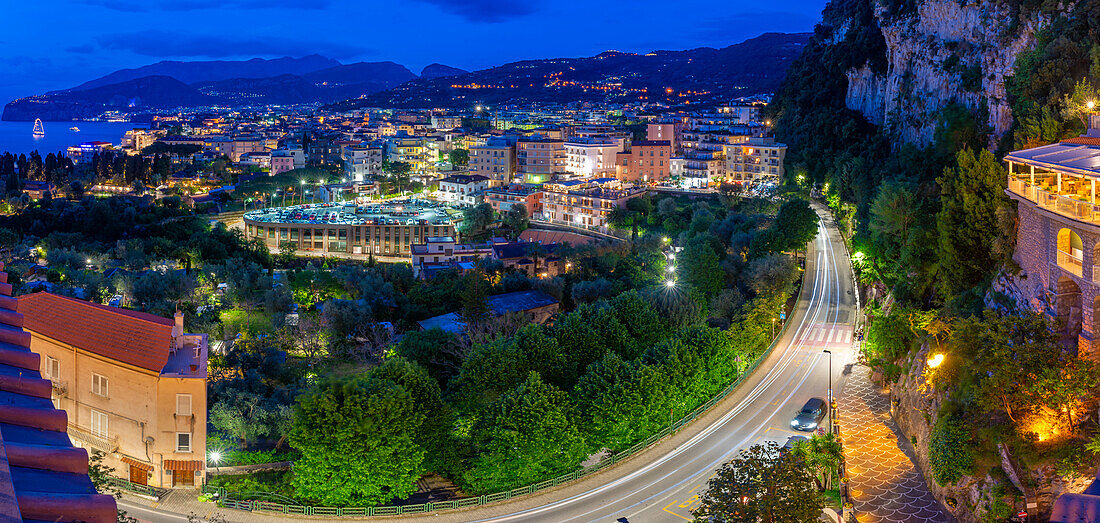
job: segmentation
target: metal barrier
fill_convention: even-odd
[[[218,493],[218,506],[226,508],[287,514],[365,517],[425,513],[484,505],[534,493],[579,479],[627,459],[665,438],[677,432],[728,396],[770,355],[793,321],[788,318],[770,345],[745,368],[736,379],[716,395],[675,422],[626,450],[609,456],[592,466],[574,471],[551,479],[506,491],[474,497],[412,505],[361,507],[320,507],[289,505],[265,501],[237,500],[225,488],[203,486],[202,492]]]
[[[113,486],[121,489],[140,494],[153,497],[159,500],[162,497],[168,492],[168,489],[135,483],[125,479],[112,476],[108,476],[107,482]]]

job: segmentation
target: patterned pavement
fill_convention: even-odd
[[[889,398],[871,380],[869,367],[853,365],[846,379],[843,392],[838,399],[839,419],[843,421],[846,462],[850,481],[850,490],[857,519],[861,523],[953,522],[953,518],[946,513],[927,488],[921,472],[899,445],[899,432],[889,414]]]

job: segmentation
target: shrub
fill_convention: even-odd
[[[966,474],[970,473],[974,464],[974,458],[971,435],[963,420],[952,414],[946,414],[940,416],[932,430],[929,439],[929,458],[934,480],[941,486],[953,484]]]

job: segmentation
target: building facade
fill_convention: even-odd
[[[489,188],[489,177],[473,174],[457,174],[445,177],[439,181],[438,195],[442,201],[466,205],[476,205],[483,201],[485,190]]]
[[[184,334],[182,312],[173,319],[101,305],[45,292],[19,296],[19,308],[25,316],[25,329],[31,333],[31,350],[41,356],[42,374],[53,383],[53,403],[68,414],[68,434],[76,445],[106,453],[105,465],[113,467],[117,474],[135,483],[163,487],[193,487],[203,484],[206,459],[207,398],[206,394],[208,345],[206,334]]]
[[[671,142],[667,140],[646,140],[633,142],[629,152],[623,152],[618,154],[616,177],[623,181],[635,183],[646,183],[667,180],[671,175],[671,165],[672,149]]]
[[[726,181],[749,183],[765,181],[779,182],[784,177],[784,161],[787,148],[785,144],[775,142],[774,138],[768,137],[753,137],[747,143],[731,145],[726,148]]]
[[[517,204],[522,204],[526,207],[528,218],[542,211],[541,206],[542,191],[534,186],[516,184],[503,187],[493,187],[485,191],[484,202],[489,204],[497,213],[509,211]]]
[[[485,141],[483,145],[474,146],[470,148],[469,169],[472,174],[484,176],[488,178],[492,187],[497,187],[511,184],[516,174],[515,142],[507,140],[502,137],[494,137]]]
[[[517,142],[516,151],[517,175],[522,178],[524,183],[542,183],[558,179],[568,174],[566,167],[567,159],[564,140],[536,136],[523,138]]]
[[[616,168],[616,156],[622,149],[621,145],[608,139],[590,138],[576,138],[564,143],[566,158],[565,170],[574,177],[581,178],[609,176],[614,175]]]
[[[571,181],[548,183],[543,186],[542,215],[546,220],[555,223],[591,228],[606,227],[609,214],[615,209],[625,207],[627,201],[645,193],[644,189],[623,183],[613,178],[604,178],[587,181]]]
[[[1055,321],[1065,342],[1076,346],[1081,356],[1100,358],[1100,230],[1100,203],[1097,199],[1097,181],[1100,176],[1100,114],[1092,114],[1087,134],[1082,137],[1064,140],[1058,143],[1010,153],[1006,158],[1009,172],[1007,195],[1017,202],[1018,218],[1017,246],[1014,258],[1026,274],[1025,297],[1033,308],[1045,313]]]

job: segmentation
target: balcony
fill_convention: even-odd
[[[70,423],[67,430],[68,434],[73,441],[79,443],[84,447],[90,447],[108,453],[113,453],[119,448],[118,436],[109,437],[105,438],[91,433],[90,431],[82,428],[74,424]]]
[[[1091,194],[1087,197],[1078,192],[1064,190],[1060,194],[1053,188],[1030,183],[1024,179],[1011,176],[1008,179],[1008,187],[1009,191],[1021,197],[1034,202],[1040,207],[1060,215],[1079,221],[1092,224],[1100,225],[1100,206],[1086,200],[1091,200]],[[1065,184],[1071,187],[1077,185],[1069,182]]]

